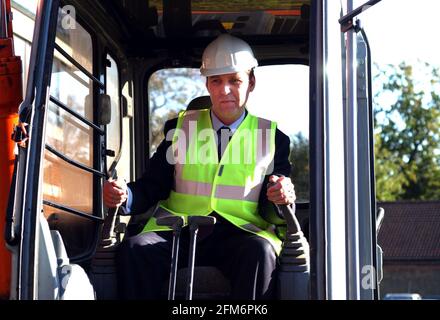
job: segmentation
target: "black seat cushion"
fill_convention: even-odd
[[[211,96],[200,96],[195,98],[188,104],[186,111],[187,110],[197,110],[210,108],[212,104],[210,97]]]

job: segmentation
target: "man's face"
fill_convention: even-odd
[[[244,107],[247,101],[249,93],[255,88],[255,76],[250,77],[248,72],[239,72],[237,73],[232,73],[228,74],[211,76],[207,78],[206,86],[211,98],[212,104],[212,109],[216,116],[225,124],[230,124],[237,120],[244,111]]]

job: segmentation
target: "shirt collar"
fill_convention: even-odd
[[[211,109],[211,113],[212,125],[214,130],[217,131],[223,126],[229,127],[230,128],[232,133],[234,133],[244,119],[247,113],[247,110],[245,110],[242,114],[236,121],[229,125],[225,125],[214,113]]]

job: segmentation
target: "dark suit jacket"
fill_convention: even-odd
[[[174,166],[168,163],[166,157],[166,153],[172,142],[164,139],[151,159],[145,174],[139,179],[134,182],[129,183],[128,186],[132,194],[132,198],[131,207],[124,207],[125,214],[133,214],[142,213],[146,211],[160,200],[167,199],[174,183]],[[277,128],[275,138],[275,150],[273,171],[270,175],[290,176],[291,166],[289,161],[290,145],[290,138]],[[274,211],[274,207],[267,199],[266,193],[267,189],[268,176],[267,175],[260,193],[259,203],[260,213],[263,209],[266,215],[270,211]],[[169,130],[176,128],[177,124],[177,117],[166,122],[164,128],[164,135],[166,136]],[[280,212],[276,212],[276,216],[280,216]],[[269,221],[272,223],[279,223],[276,221]]]

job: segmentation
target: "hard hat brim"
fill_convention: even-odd
[[[255,63],[251,64],[249,67],[242,68],[244,67],[236,68],[230,66],[222,68],[212,69],[204,68],[200,68],[200,71],[203,76],[207,77],[211,76],[228,74],[232,73],[236,73],[244,71],[249,71],[253,69],[258,66],[258,63],[255,59]]]

